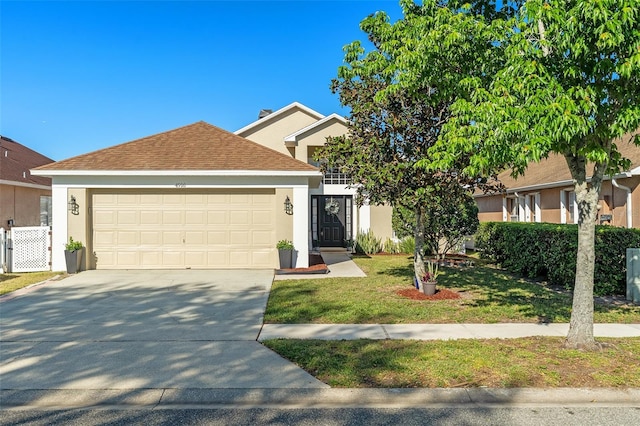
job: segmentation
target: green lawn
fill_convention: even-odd
[[[396,294],[398,290],[411,288],[413,272],[411,258],[404,255],[379,255],[368,257],[357,257],[353,259],[368,276],[364,278],[347,278],[274,281],[265,316],[265,323],[489,323],[512,322],[568,322],[570,318],[571,300],[569,295],[512,275],[507,272],[477,262],[477,266],[468,268],[441,268],[443,273],[438,280],[440,288],[448,288],[460,293],[462,299],[437,301],[416,301]],[[597,304],[594,320],[601,323],[640,323],[640,306],[620,306]]]
[[[487,340],[474,339],[451,341],[364,340],[346,341],[293,340],[269,340],[262,343],[297,364],[320,380],[334,387],[406,388],[419,387],[429,388],[472,387],[484,386],[497,388],[530,387],[536,388],[559,387],[640,387],[640,338],[612,339],[599,339],[610,344],[601,352],[585,352],[561,349],[563,338],[551,337],[532,337],[523,339]]]
[[[66,274],[62,272],[53,272],[48,271],[44,272],[16,273],[0,274],[0,295],[6,294],[27,286],[44,281],[58,275],[64,276]]]

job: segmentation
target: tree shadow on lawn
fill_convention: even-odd
[[[276,288],[272,287],[264,318],[264,323],[376,323],[380,321],[392,321],[395,317],[392,311],[388,310],[384,300],[371,303],[370,299],[363,300],[361,296],[363,290],[362,286],[345,288],[327,295],[324,291],[327,287],[315,287],[311,280],[291,280],[289,281],[280,281]],[[321,281],[322,286],[333,285],[339,286],[346,280],[355,280],[360,281],[364,278],[341,278],[337,279],[325,279]]]
[[[471,267],[440,267],[442,274],[438,280],[439,285],[471,296],[460,302],[466,306],[488,311],[503,310],[502,316],[512,317],[514,321],[518,321],[522,318],[535,318],[540,323],[566,322],[570,320],[572,301],[572,293],[568,291],[560,291],[553,289],[529,279],[515,275],[495,267],[478,265]],[[377,275],[384,275],[407,279],[407,284],[412,283],[414,274],[412,263],[408,263],[404,266],[393,266],[377,271]],[[640,309],[626,308],[604,303],[596,303],[594,308],[596,313],[613,314],[636,311]],[[490,316],[495,318],[495,311]]]

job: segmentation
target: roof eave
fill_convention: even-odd
[[[210,176],[214,177],[227,176],[257,176],[261,177],[274,176],[298,177],[302,176],[311,177],[323,176],[319,170],[312,170],[300,171],[288,170],[284,171],[280,170],[48,170],[33,170],[31,174],[35,175],[48,177],[61,176]]]

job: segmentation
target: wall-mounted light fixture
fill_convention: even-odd
[[[70,199],[68,203],[68,210],[74,215],[79,215],[79,206],[76,200],[75,196],[71,195]]]
[[[293,213],[293,205],[290,199],[287,195],[284,204],[285,213],[289,215],[292,215]]]

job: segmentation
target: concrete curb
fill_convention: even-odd
[[[440,388],[436,389],[143,389],[103,390],[0,390],[0,408],[28,407],[33,408],[81,408],[101,406],[132,406],[154,408],[172,408],[189,406],[210,407],[236,407],[243,408],[266,407],[316,408],[331,407],[387,407],[392,408],[438,406],[514,406],[518,405],[541,406],[619,406],[640,407],[640,389],[634,388],[623,389],[601,388],[549,388],[545,389],[523,388],[502,389],[490,388],[469,388],[459,389]]]

